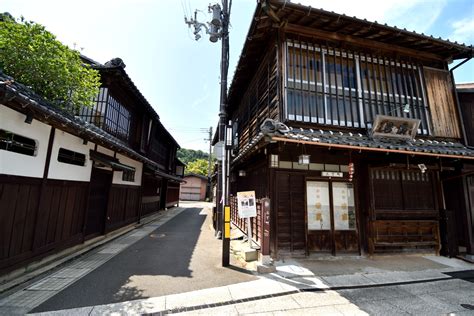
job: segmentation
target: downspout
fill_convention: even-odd
[[[457,91],[454,79],[454,76],[453,71],[465,63],[472,59],[472,55],[455,66],[450,70],[451,80],[452,81],[455,98],[456,105],[459,116],[462,135],[463,137],[463,143],[467,148],[474,149],[474,147],[470,146],[468,143],[467,136],[464,124],[462,108],[461,108]]]

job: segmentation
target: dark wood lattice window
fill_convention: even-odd
[[[0,150],[4,150],[30,156],[36,156],[37,144],[35,140],[4,130],[0,130]]]
[[[125,181],[130,182],[134,182],[135,180],[135,171],[131,170],[124,170],[122,174],[122,180]]]
[[[371,174],[372,186],[375,210],[436,210],[434,187],[433,184],[433,172],[428,172],[422,173],[418,170],[401,170],[379,169],[372,169]]]
[[[81,109],[80,116],[87,121],[105,130],[111,134],[125,140],[128,140],[130,129],[131,115],[128,109],[110,94],[109,89],[103,86],[94,100],[95,104],[92,108],[84,107]]]
[[[430,133],[431,115],[425,97],[423,86],[423,75],[420,65],[412,62],[392,59],[382,56],[373,56],[367,53],[330,47],[324,45],[289,39],[286,46],[286,118],[291,121],[309,122],[327,125],[362,128],[370,128],[377,114],[421,119],[421,124],[418,133],[426,135]]]
[[[77,152],[63,148],[60,148],[58,154],[58,158],[56,159],[60,162],[79,166],[85,166],[86,160],[86,155],[82,153]]]

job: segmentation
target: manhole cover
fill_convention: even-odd
[[[468,304],[461,304],[462,307],[469,310],[474,310],[474,305]]]
[[[154,238],[162,238],[166,236],[165,234],[150,234],[149,237]]]

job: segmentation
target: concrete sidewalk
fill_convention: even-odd
[[[474,311],[470,309],[474,303],[474,266],[459,260],[440,257],[422,257],[414,256],[414,261],[432,265],[437,268],[424,269],[421,265],[418,270],[406,271],[406,267],[400,266],[394,271],[384,270],[384,265],[380,264],[377,269],[362,273],[340,274],[335,273],[321,277],[292,260],[277,263],[277,272],[268,275],[260,276],[258,280],[196,291],[113,304],[86,307],[45,313],[35,315],[136,315],[140,314],[243,315],[249,314],[280,315],[313,315],[317,314],[330,315],[441,315],[450,313],[472,315]],[[398,264],[410,264],[410,255],[399,260]],[[321,259],[320,263],[330,264],[339,260]],[[393,269],[396,259],[392,259],[389,268]]]

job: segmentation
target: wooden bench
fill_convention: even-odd
[[[439,228],[438,221],[434,220],[376,220],[370,222],[369,251],[371,254],[392,248],[400,248],[400,250],[422,248],[433,248],[438,255],[439,249]]]

